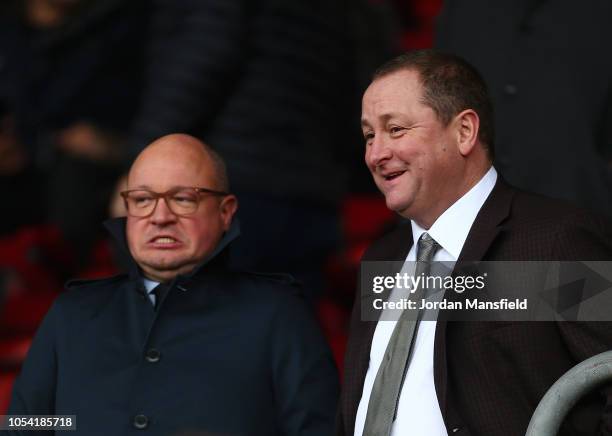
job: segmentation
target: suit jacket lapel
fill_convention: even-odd
[[[509,215],[512,201],[515,191],[505,183],[499,176],[497,181],[492,191],[479,212],[471,228],[461,252],[457,263],[484,260],[488,250],[501,230],[501,225]],[[446,352],[446,332],[448,324],[448,315],[447,311],[442,311],[437,322],[434,346],[434,382],[438,399],[442,414],[446,422],[447,414],[447,375]]]

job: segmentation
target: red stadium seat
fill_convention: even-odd
[[[0,372],[0,414],[5,414],[8,409],[12,391],[12,387],[15,379],[17,376],[17,372]]]

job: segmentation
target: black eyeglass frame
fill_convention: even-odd
[[[229,192],[214,190],[208,188],[196,187],[190,187],[178,186],[161,193],[144,188],[126,190],[119,193],[124,200],[125,207],[128,214],[134,217],[141,218],[146,218],[151,216],[155,211],[160,198],[164,199],[168,208],[169,208],[172,213],[178,216],[189,216],[194,214],[197,212],[200,202],[198,201],[194,210],[194,211],[186,214],[182,213],[176,213],[172,208],[171,203],[167,200],[177,193],[184,190],[191,190],[199,194],[205,194],[223,197],[233,195]],[[128,196],[133,192],[140,192],[138,191],[150,193],[154,200],[154,204],[151,212],[145,215],[135,215],[131,213],[128,204]]]

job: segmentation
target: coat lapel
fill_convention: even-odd
[[[499,177],[491,193],[479,212],[471,228],[457,263],[485,260],[487,252],[502,229],[501,225],[509,215],[512,201],[515,191]],[[437,323],[434,346],[434,382],[439,403],[445,422],[447,417],[447,374],[446,351],[446,333],[448,325],[448,315],[447,311],[442,311]]]

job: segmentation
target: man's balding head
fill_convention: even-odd
[[[180,155],[194,164],[207,166],[209,172],[212,171],[211,175],[214,180],[210,188],[225,192],[229,192],[230,189],[226,166],[220,155],[212,148],[195,137],[185,134],[178,133],[164,136],[156,140],[149,145],[138,155],[133,164],[130,173],[131,175],[134,168],[138,168],[142,161],[148,162],[150,156],[157,157],[164,159],[173,159]],[[130,185],[130,178],[128,175],[128,188]]]
[[[169,193],[165,200],[159,199],[152,213],[145,217],[138,217],[128,214],[126,232],[130,252],[146,276],[157,281],[169,281],[177,275],[189,272],[216,248],[224,232],[228,230],[237,207],[237,199],[231,194],[222,195],[210,194],[204,190],[228,192],[228,183],[224,163],[217,153],[196,138],[183,134],[171,134],[156,140],[142,151],[132,165],[127,179],[128,191],[142,190],[135,195],[145,194],[151,197],[146,191],[158,194]],[[197,203],[195,212],[185,215],[176,209],[189,202]]]

